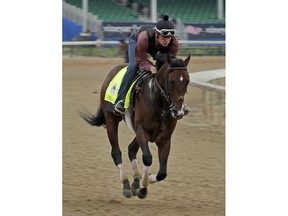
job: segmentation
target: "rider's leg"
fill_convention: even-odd
[[[117,98],[115,102],[115,104],[114,108],[116,112],[123,114],[125,113],[124,104],[124,100],[127,92],[129,88],[132,83],[137,67],[135,57],[135,49],[137,41],[133,39],[130,38],[129,43],[128,51],[129,59],[129,64],[126,72],[121,83]]]
[[[125,113],[124,104],[125,97],[133,81],[134,77],[137,67],[136,65],[129,66],[131,67],[128,67],[127,71],[124,76],[119,90],[118,95],[116,100],[114,109],[119,113],[123,114]]]

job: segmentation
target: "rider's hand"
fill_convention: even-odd
[[[153,74],[157,73],[157,68],[155,66],[151,66],[150,69],[151,73]]]

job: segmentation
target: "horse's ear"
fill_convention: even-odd
[[[188,57],[184,60],[185,64],[186,68],[187,67],[190,60],[191,54],[191,52]]]

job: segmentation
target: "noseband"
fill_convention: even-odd
[[[163,109],[163,111],[161,115],[161,118],[164,118],[171,110],[174,105],[174,101],[171,99],[171,95],[172,95],[170,91],[170,73],[171,73],[176,70],[187,70],[187,67],[170,67],[166,69],[169,70],[170,70],[168,75],[168,79],[165,80],[165,89],[162,88],[156,78],[155,77],[155,82],[160,91],[161,96],[165,98],[165,99],[168,103],[169,104],[168,109]],[[184,99],[184,96],[177,96],[177,99]]]

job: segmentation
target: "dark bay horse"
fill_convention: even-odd
[[[171,141],[171,137],[177,123],[177,120],[182,118],[184,114],[184,96],[187,92],[187,86],[189,82],[189,75],[187,70],[187,66],[190,60],[190,54],[184,61],[177,58],[173,59],[167,56],[167,62],[164,63],[155,75],[151,75],[137,84],[134,102],[126,111],[125,115],[119,116],[108,110],[108,102],[104,100],[106,90],[110,82],[117,72],[127,65],[118,65],[112,69],[103,83],[100,94],[100,99],[101,103],[96,114],[92,115],[85,109],[80,110],[80,116],[91,125],[96,126],[104,126],[106,127],[109,140],[112,147],[111,154],[115,164],[119,171],[120,179],[123,184],[123,196],[129,198],[133,195],[142,199],[146,197],[148,184],[164,180],[167,175],[167,162],[170,150]],[[128,155],[132,164],[134,181],[131,185],[125,172],[122,163],[121,151],[119,147],[118,138],[118,125],[121,120],[124,120],[129,128],[135,132],[135,137],[128,147]],[[156,175],[150,173],[150,167],[152,163],[152,156],[147,142],[153,142],[157,144],[160,169]],[[142,151],[142,160],[144,165],[142,177],[136,157],[139,147]]]

